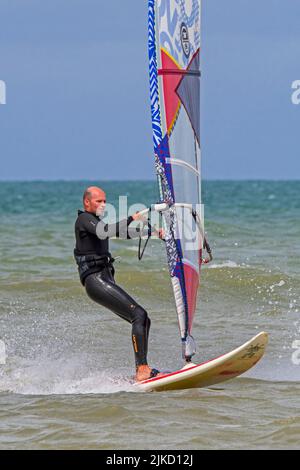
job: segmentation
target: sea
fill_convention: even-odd
[[[87,186],[96,185],[104,188],[109,203],[118,206],[120,195],[127,198],[129,208],[136,203],[149,205],[159,200],[156,181],[36,181],[32,182],[0,182],[0,449],[88,449],[109,450],[300,449],[300,181],[204,181],[202,191],[205,214],[205,232],[213,251],[213,261],[202,268],[197,307],[192,332],[197,344],[194,362],[203,362],[230,351],[261,331],[269,332],[269,343],[264,357],[254,368],[241,377],[208,388],[152,393],[141,392],[133,386],[134,359],[130,335],[130,325],[89,299],[80,283],[73,257],[74,227],[78,209],[82,208],[82,193]],[[162,370],[176,370],[182,366],[180,338],[164,244],[161,240],[151,238],[141,261],[137,258],[138,240],[113,240],[109,244],[115,258],[116,281],[146,309],[152,321],[149,345],[149,365]]]

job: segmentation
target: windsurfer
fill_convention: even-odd
[[[94,301],[112,311],[132,325],[132,340],[135,357],[136,369],[136,381],[139,382],[158,375],[159,371],[150,368],[147,362],[148,341],[151,322],[146,310],[141,306],[119,286],[115,283],[114,274],[113,259],[109,251],[109,238],[113,236],[119,237],[125,233],[125,238],[131,238],[128,233],[129,226],[133,220],[143,220],[143,215],[139,212],[114,224],[105,224],[101,219],[104,213],[106,205],[106,193],[98,187],[91,186],[84,191],[83,200],[84,211],[78,211],[78,216],[75,225],[76,246],[74,252],[75,259],[77,263],[81,282],[85,287],[88,296]]]

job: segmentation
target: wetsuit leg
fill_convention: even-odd
[[[135,361],[137,366],[147,364],[147,354],[149,330],[151,323],[146,311],[131,297],[120,287],[116,284],[111,269],[108,267],[98,273],[89,275],[85,280],[85,286],[87,294],[92,300],[109,309],[125,320],[132,324],[132,339],[135,356]]]
[[[151,323],[151,321],[149,317],[147,315],[146,326],[146,356],[147,358],[148,348],[149,334]]]

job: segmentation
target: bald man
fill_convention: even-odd
[[[147,362],[147,355],[149,331],[151,322],[145,309],[141,306],[120,287],[115,283],[114,276],[113,259],[109,251],[109,238],[113,236],[119,237],[121,235],[129,239],[128,228],[133,220],[142,220],[142,216],[139,212],[114,224],[105,224],[101,219],[104,213],[106,204],[106,193],[100,188],[92,186],[86,189],[83,196],[84,211],[78,211],[78,216],[75,225],[76,246],[74,252],[75,259],[77,263],[81,282],[84,286],[89,297],[94,301],[112,311],[132,325],[132,340],[136,365],[136,378],[138,382],[158,375],[159,371],[150,368]]]

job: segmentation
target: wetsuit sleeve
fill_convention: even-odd
[[[81,218],[80,223],[80,230],[82,233],[87,232],[97,236],[99,239],[104,240],[108,238],[116,237],[123,239],[133,239],[138,238],[141,236],[146,236],[148,233],[148,229],[141,230],[137,227],[128,228],[133,221],[133,217],[131,216],[116,223],[106,224],[102,221],[97,221],[97,219],[93,216],[85,213]]]
[[[130,216],[126,219],[124,219],[116,223],[109,224],[105,224],[101,219],[98,223],[95,231],[98,238],[101,239],[105,239],[109,238],[114,237],[125,239],[130,239],[128,231],[128,227],[133,220],[132,216]]]

